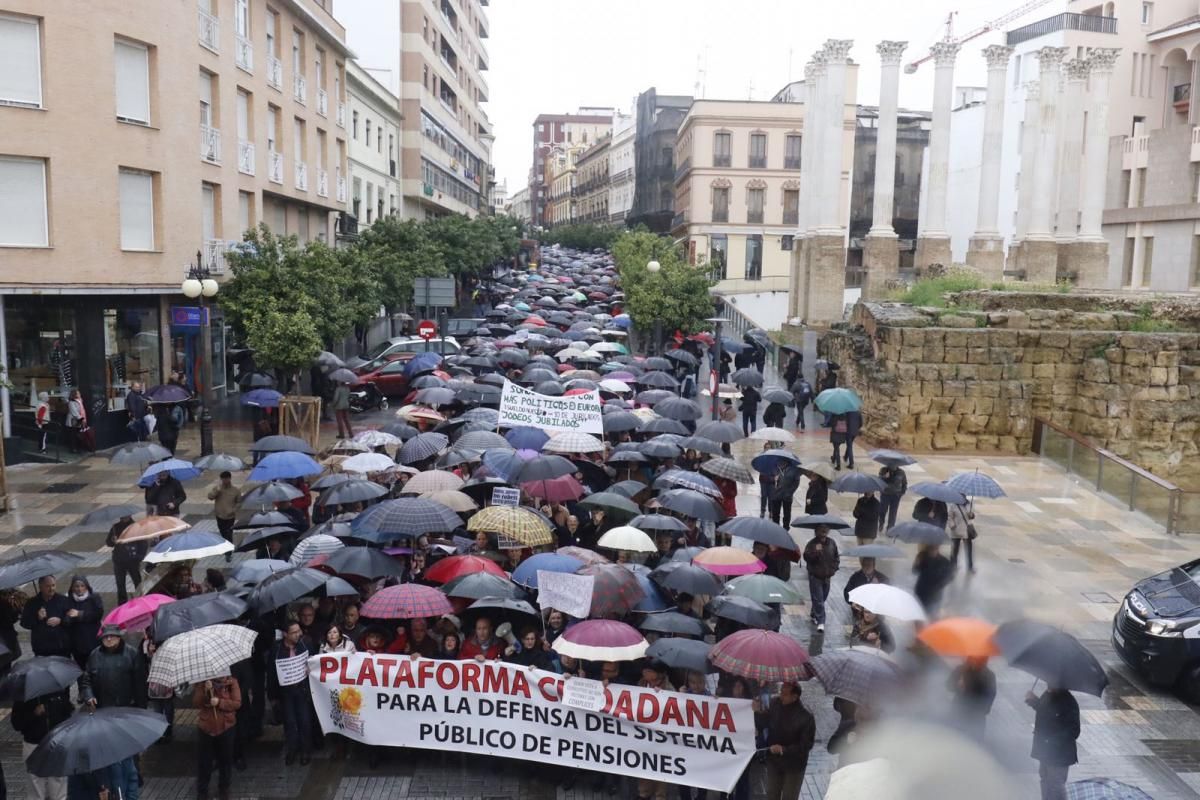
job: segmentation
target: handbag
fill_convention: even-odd
[[[972,541],[976,539],[978,534],[976,528],[973,523],[968,522],[967,527],[967,539]]]

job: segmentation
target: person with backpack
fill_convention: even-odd
[[[841,470],[841,446],[845,444],[845,455],[847,467],[852,470],[854,466],[853,453],[853,442],[861,428],[861,412],[851,411],[841,414],[834,415],[831,419],[830,434],[830,441],[833,446],[833,453],[830,460],[836,470]]]
[[[807,407],[812,401],[814,397],[814,391],[812,386],[802,375],[789,384],[789,389],[792,394],[797,409],[796,420],[797,430],[806,430],[805,413]]]
[[[740,403],[743,432],[746,437],[752,432],[757,429],[757,410],[761,395],[755,387],[747,386],[742,389],[742,397]]]

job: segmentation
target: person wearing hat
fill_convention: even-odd
[[[88,658],[85,670],[79,681],[81,701],[91,708],[124,707],[146,708],[148,702],[145,663],[139,652],[124,642],[122,629],[118,625],[106,624],[100,630],[100,645],[94,649]]]
[[[800,703],[801,689],[797,682],[788,681],[781,684],[779,695],[764,710],[760,700],[753,700],[756,726],[761,733],[765,732],[767,779],[766,800],[792,800],[799,796],[811,750],[814,745],[816,732],[815,717]]]

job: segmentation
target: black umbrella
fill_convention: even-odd
[[[888,535],[895,539],[914,544],[941,544],[947,541],[948,537],[944,529],[936,525],[913,520],[898,523],[887,531]]]
[[[41,777],[61,777],[84,774],[110,766],[145,751],[162,737],[168,726],[166,718],[160,713],[142,709],[117,706],[82,711],[52,729],[25,761],[32,774]]]
[[[497,628],[504,621],[515,627],[539,618],[539,613],[531,604],[525,601],[506,597],[485,597],[476,600],[459,614],[465,626],[473,626],[478,617],[488,617]]]
[[[731,381],[735,384],[742,387],[759,387],[763,385],[764,379],[762,374],[753,368],[747,367],[735,371],[731,376]]]
[[[720,444],[712,440],[699,436],[692,436],[686,438],[679,442],[679,445],[686,450],[693,450],[697,452],[715,456],[719,456],[723,454]]]
[[[389,423],[379,428],[382,432],[394,435],[405,441],[409,440],[418,434],[419,430],[415,427],[407,423],[398,421]]]
[[[691,518],[704,521],[715,522],[719,521],[725,517],[723,509],[711,498],[693,490],[687,489],[673,489],[660,494],[658,499],[660,507],[670,510]]]
[[[435,406],[448,405],[454,402],[457,394],[454,390],[444,387],[432,387],[419,390],[414,398],[416,402],[430,406]]]
[[[708,664],[708,654],[712,647],[703,641],[673,638],[662,638],[650,645],[646,651],[646,656],[661,662],[670,667],[689,670],[702,673],[714,671]]]
[[[345,363],[340,357],[333,353],[328,351],[321,351],[313,359],[314,364],[329,369],[334,369],[344,367]]]
[[[388,490],[382,486],[369,480],[355,479],[337,484],[325,490],[319,497],[318,504],[322,506],[366,502],[379,498],[387,494]]]
[[[639,432],[654,434],[661,434],[665,433],[680,436],[687,436],[690,432],[686,426],[681,422],[671,418],[661,417],[650,421],[641,428]]]
[[[62,691],[70,687],[83,672],[73,659],[57,656],[35,656],[27,660],[16,662],[8,673],[0,681],[0,699],[21,702]]]
[[[795,550],[799,549],[797,544],[782,526],[765,518],[745,516],[738,516],[730,519],[718,527],[718,531],[787,550]]]
[[[853,527],[852,525],[843,519],[833,514],[822,514],[820,515],[805,515],[792,520],[790,527],[797,528],[805,528],[814,529],[819,526],[823,526],[832,529],[847,529]]]
[[[133,466],[143,469],[150,464],[172,457],[171,452],[162,446],[149,442],[137,442],[121,446],[114,451],[110,458],[110,463],[125,466]]]
[[[240,552],[247,552],[258,547],[263,542],[270,538],[288,536],[297,536],[300,532],[297,528],[283,525],[273,525],[256,529],[246,536],[236,550]]]
[[[228,622],[236,619],[246,612],[248,603],[229,592],[201,594],[175,601],[158,607],[155,611],[151,627],[156,642],[161,642],[178,634],[216,624]]]
[[[769,387],[762,392],[762,400],[768,403],[777,403],[789,406],[794,405],[794,398],[790,392],[780,387]]]
[[[848,549],[842,553],[848,557],[869,558],[899,558],[904,557],[905,553],[902,549],[891,545],[874,543],[857,546]]]
[[[741,428],[734,423],[722,421],[711,421],[699,425],[696,431],[696,435],[720,443],[731,443],[746,438]]]
[[[265,510],[273,507],[276,502],[287,502],[302,497],[304,492],[292,485],[281,481],[272,480],[255,487],[244,495],[240,504],[241,508],[261,507]]]
[[[604,414],[602,420],[605,433],[617,433],[637,430],[641,428],[644,423],[642,418],[630,412],[619,411],[607,414]]]
[[[569,459],[575,467],[577,472],[582,476],[582,481],[592,492],[605,491],[611,488],[612,479],[602,465],[581,459]]]
[[[23,584],[33,582],[45,576],[57,574],[77,565],[85,559],[81,556],[58,550],[37,550],[18,555],[0,562],[0,590],[15,588]]]
[[[397,560],[375,548],[357,546],[342,548],[330,554],[320,566],[331,570],[339,575],[347,575],[374,580],[391,577],[403,577],[405,567]]]
[[[661,531],[675,533],[681,533],[687,531],[687,526],[681,519],[663,514],[643,514],[636,517],[628,524],[633,527],[645,531]]]
[[[671,458],[677,458],[682,452],[682,448],[677,444],[672,441],[657,437],[656,438],[638,445],[638,450],[645,455],[654,458],[664,459]],[[656,422],[672,422],[668,420],[656,420]],[[668,434],[674,436],[680,436],[680,434]]]
[[[643,363],[646,370],[655,371],[670,371],[674,369],[674,365],[670,361],[665,358],[656,356],[647,358]]]
[[[613,465],[620,465],[645,463],[650,460],[648,456],[635,449],[628,449],[626,450],[619,450],[615,452],[608,458],[606,463]]]
[[[512,487],[510,483],[501,478],[494,476],[485,476],[481,477],[474,477],[457,490],[466,494],[482,506],[490,502],[493,490],[498,487]]]
[[[679,349],[674,349],[664,353],[664,357],[669,360],[691,367],[697,366],[699,362],[697,358],[691,353],[685,350]]]
[[[257,585],[247,598],[250,608],[257,614],[264,614],[274,610],[318,589],[325,584],[329,577],[326,573],[307,567],[298,567],[273,574]]]
[[[1012,666],[1027,672],[1044,681],[1052,688],[1084,692],[1099,697],[1109,682],[1103,667],[1093,654],[1073,636],[1043,623],[1022,619],[999,625],[993,637],[993,641]]]
[[[787,344],[778,346],[780,350],[792,353],[803,356],[803,351],[800,347],[793,345]]]
[[[919,496],[949,504],[960,505],[966,503],[966,497],[961,493],[943,483],[924,481],[910,487],[910,491]]]
[[[846,493],[863,494],[883,491],[886,487],[884,482],[878,477],[859,472],[850,471],[837,477],[830,486],[835,492]]]
[[[579,505],[585,508],[604,511],[608,515],[615,517],[624,516],[630,518],[638,515],[640,511],[637,505],[627,498],[614,492],[597,492],[580,500]]]
[[[253,443],[249,449],[255,453],[265,453],[291,451],[303,453],[309,455],[315,455],[316,451],[304,440],[294,436],[278,435],[272,435],[264,437]]]
[[[703,595],[712,596],[719,595],[723,588],[722,582],[710,572],[700,567],[680,561],[681,562],[668,562],[680,564],[666,571],[655,570],[652,576],[661,586],[679,592],[684,592],[694,595]]]
[[[658,403],[671,398],[677,398],[674,392],[664,389],[649,389],[640,392],[636,395],[635,399],[637,403],[644,405],[654,406]]]
[[[648,387],[673,390],[678,389],[679,383],[673,377],[665,372],[655,371],[650,371],[639,377],[636,381],[639,385]]]
[[[187,389],[177,384],[162,384],[150,388],[145,393],[146,399],[157,404],[171,404],[190,401],[191,395]]]
[[[647,491],[650,487],[640,481],[632,480],[625,480],[613,484],[607,488],[607,491],[618,494],[631,499],[642,492]]]
[[[709,605],[711,611],[714,616],[734,621],[754,628],[771,629],[778,620],[774,611],[762,604],[743,596],[733,595],[727,595],[713,598]]]
[[[448,597],[463,598],[475,600],[491,598],[523,599],[524,595],[522,590],[508,579],[486,572],[478,572],[460,576],[444,584],[441,589]]]
[[[103,530],[107,530],[112,524],[125,517],[131,517],[144,511],[145,507],[141,505],[124,504],[105,506],[87,513],[76,523],[76,527]]]
[[[267,373],[263,372],[255,372],[242,376],[238,381],[239,385],[243,391],[258,388],[273,388],[276,382],[274,377]]]
[[[868,454],[871,459],[879,463],[889,466],[905,466],[917,463],[915,458],[898,451],[886,449],[872,450]]]
[[[695,617],[676,611],[668,611],[659,613],[648,614],[642,623],[638,626],[640,630],[644,631],[686,636],[703,637],[707,631],[703,621]]]
[[[563,395],[565,391],[561,384],[553,380],[539,382],[535,387],[535,391],[540,394],[548,396],[559,396]]]
[[[273,526],[294,526],[296,522],[281,511],[272,511],[260,512],[252,515],[244,521],[234,526],[238,529],[255,528]]]
[[[679,397],[672,397],[659,401],[654,407],[656,414],[673,420],[690,421],[697,420],[704,416],[704,413],[696,402]]]

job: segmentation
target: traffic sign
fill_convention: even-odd
[[[417,333],[420,338],[429,341],[435,338],[437,334],[437,326],[435,322],[430,320],[422,320],[417,327]]]

